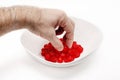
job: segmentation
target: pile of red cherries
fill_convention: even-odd
[[[64,49],[61,51],[59,51],[54,48],[51,43],[45,44],[43,48],[41,49],[41,53],[40,53],[44,58],[45,60],[56,63],[63,63],[63,62],[67,63],[72,61],[76,58],[80,57],[80,56],[83,51],[83,47],[80,45],[76,43],[78,42],[74,41],[72,47],[73,48],[68,48],[64,40],[62,39],[60,39],[62,42],[64,46]]]

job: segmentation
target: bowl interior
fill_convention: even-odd
[[[92,24],[86,21],[79,19],[75,18],[71,18],[75,23],[75,30],[74,37],[74,41],[77,41],[78,44],[82,45],[82,46],[84,49],[80,57],[71,62],[67,63],[54,63],[46,61],[41,55],[40,52],[41,54],[41,49],[43,48],[44,44],[48,43],[48,41],[40,37],[35,35],[32,33],[28,31],[25,31],[21,37],[21,42],[26,50],[35,58],[41,62],[45,64],[51,65],[52,66],[61,67],[65,67],[74,65],[80,62],[80,60],[88,55],[92,52],[98,47],[101,42],[102,38],[102,35],[98,28]],[[62,37],[63,35],[59,36],[57,37]]]

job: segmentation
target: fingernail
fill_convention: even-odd
[[[62,51],[63,50],[63,46],[59,46],[57,49],[58,51]]]
[[[68,46],[70,48],[73,46],[70,46],[72,45]]]
[[[68,47],[71,48],[72,46],[72,44],[68,44]]]

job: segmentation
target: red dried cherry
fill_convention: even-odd
[[[63,58],[61,57],[60,56],[57,60],[58,63],[62,63],[63,62]]]
[[[73,48],[68,48],[68,47],[65,42],[65,40],[61,39],[60,39],[64,46],[64,49],[62,51],[58,51],[53,47],[51,43],[45,44],[44,46],[41,50],[41,54],[45,59],[46,60],[52,62],[56,62],[60,63],[65,62],[70,62],[74,60],[76,58],[80,57],[80,53],[81,54],[83,50],[82,46],[77,44],[78,43],[74,41],[72,47]]]

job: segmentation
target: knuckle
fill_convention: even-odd
[[[73,28],[75,28],[75,23],[73,21]]]
[[[60,14],[61,17],[66,17],[66,13],[63,11],[61,11]]]

